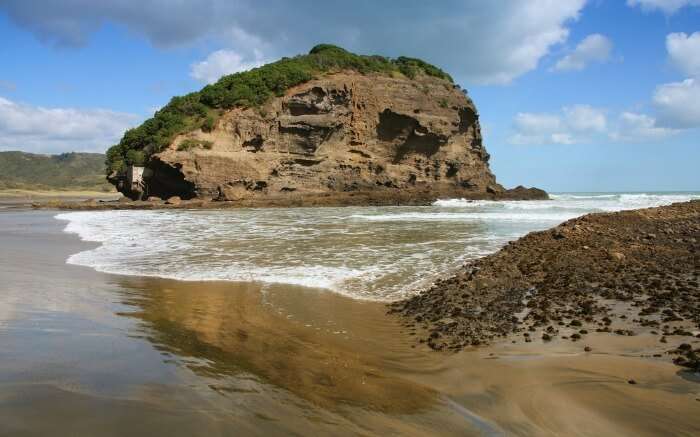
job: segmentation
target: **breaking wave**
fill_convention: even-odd
[[[82,240],[99,243],[98,247],[71,255],[67,262],[111,274],[153,276],[190,281],[218,280],[289,284],[334,291],[354,298],[377,300],[395,300],[412,294],[471,259],[496,251],[507,242],[534,230],[546,229],[568,219],[588,213],[654,206],[700,198],[700,193],[646,194],[619,193],[581,194],[554,194],[548,201],[470,201],[462,199],[438,200],[433,206],[415,207],[275,208],[271,209],[146,211],[95,211],[58,214],[56,218],[67,222],[65,231],[79,236]]]

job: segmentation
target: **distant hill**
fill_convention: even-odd
[[[113,187],[105,181],[105,155],[97,153],[67,153],[56,155],[45,155],[28,153],[17,151],[0,152],[0,190],[11,189],[34,190],[69,190],[112,191]]]

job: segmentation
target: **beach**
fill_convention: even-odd
[[[386,300],[356,296],[363,279],[340,277],[333,285],[351,290],[343,294],[312,284],[330,270],[305,273],[298,284],[216,279],[216,268],[208,278],[197,272],[196,252],[167,240],[171,264],[165,266],[177,279],[160,278],[155,269],[158,249],[134,259],[111,249],[129,247],[111,237],[119,232],[104,228],[102,242],[81,241],[96,223],[117,222],[125,217],[101,221],[91,217],[55,219],[59,211],[12,209],[0,213],[0,276],[5,287],[0,302],[0,384],[0,435],[154,435],[231,435],[346,434],[459,435],[694,435],[700,432],[700,385],[665,357],[653,357],[663,349],[655,335],[620,336],[591,332],[584,343],[558,339],[548,342],[496,342],[488,346],[466,348],[460,353],[436,352],[419,342],[397,317],[386,316]],[[376,217],[372,223],[414,223],[424,214],[456,214],[446,209],[430,211],[361,210],[343,213]],[[450,215],[456,235],[479,232],[474,223],[460,228]],[[437,255],[416,264],[450,269]],[[250,235],[251,228],[226,222],[241,235]],[[504,243],[481,243],[475,246],[491,252]],[[374,293],[389,293],[399,288],[376,284]],[[340,251],[330,241],[322,256]],[[424,246],[440,238],[439,225]],[[221,233],[211,217],[201,222]],[[346,258],[355,260],[350,243],[344,251]],[[81,222],[83,235],[69,228]],[[355,227],[343,225],[350,234],[367,225]],[[351,265],[366,274],[362,262]],[[102,266],[96,266],[95,254],[102,256]],[[320,240],[307,240],[322,250]],[[252,263],[252,253],[239,252]],[[231,262],[221,253],[221,266]],[[326,229],[322,222],[312,228]],[[286,211],[288,219],[298,213]]]
[[[95,201],[113,202],[122,196],[117,192],[109,192],[82,190],[42,190],[0,189],[0,209],[19,208],[29,208],[34,204],[39,205],[62,204],[62,203],[73,204],[78,204]]]

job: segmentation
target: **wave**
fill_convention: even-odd
[[[458,267],[467,259],[482,256],[495,250],[512,237],[505,233],[474,232],[473,227],[458,223],[443,230],[428,229],[422,232],[415,232],[404,224],[378,225],[368,229],[366,222],[352,218],[351,209],[340,215],[334,209],[295,211],[280,209],[250,211],[121,211],[77,212],[58,214],[55,218],[67,222],[65,232],[76,234],[84,241],[99,243],[98,247],[71,255],[66,263],[90,267],[103,273],[133,276],[146,276],[188,281],[224,281],[284,284],[330,290],[353,298],[385,301],[403,298],[428,285],[436,277]]]
[[[399,213],[368,215],[360,214],[352,215],[351,218],[361,220],[376,222],[406,222],[457,221],[461,222],[468,221],[475,221],[479,222],[488,221],[499,221],[518,222],[565,221],[581,214],[573,213],[513,213],[485,212],[463,213],[430,213],[415,212],[411,213]]]
[[[286,284],[333,291],[354,298],[386,301],[407,297],[471,259],[496,251],[507,242],[532,231],[545,229],[564,221],[590,212],[607,211],[661,205],[700,197],[699,193],[653,194],[621,193],[617,194],[558,194],[548,201],[470,201],[463,199],[443,199],[428,207],[283,208],[211,211],[86,211],[57,214],[56,219],[66,222],[65,232],[75,234],[85,241],[98,243],[97,247],[71,255],[66,262],[111,274],[160,277],[188,281],[226,281]]]
[[[520,209],[563,210],[585,210],[589,212],[602,211],[617,211],[621,210],[660,206],[678,202],[683,202],[695,199],[700,199],[700,193],[630,193],[586,194],[550,194],[550,200],[526,201],[502,201],[455,199],[441,199],[434,202],[433,206],[445,208],[502,208],[516,210]]]
[[[588,199],[592,200],[609,199],[618,198],[620,194],[549,194],[549,197],[554,200],[579,200]]]

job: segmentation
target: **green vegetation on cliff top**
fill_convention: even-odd
[[[105,155],[96,153],[66,153],[58,155],[46,155],[34,154],[16,151],[0,152],[0,189],[39,190],[69,190],[92,191],[112,191],[113,187],[104,180],[104,167]]]
[[[202,90],[174,98],[151,118],[138,127],[127,131],[119,143],[107,150],[106,167],[107,172],[120,171],[127,165],[145,163],[151,155],[162,150],[172,142],[176,135],[197,129],[211,130],[221,110],[237,107],[261,106],[274,96],[281,96],[290,88],[313,79],[325,73],[347,70],[353,70],[360,73],[401,74],[412,79],[421,74],[437,77],[452,83],[452,78],[442,70],[419,59],[403,57],[393,59],[380,56],[356,55],[334,45],[321,44],[314,47],[308,54],[287,58],[247,71],[225,76],[214,84],[205,86]]]

